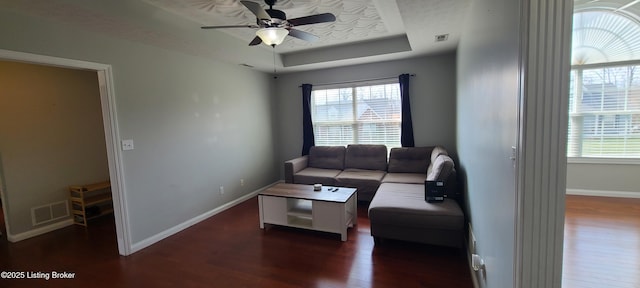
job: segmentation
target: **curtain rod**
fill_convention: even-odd
[[[314,86],[319,86],[334,85],[347,84],[360,82],[373,81],[384,80],[391,79],[395,79],[400,76],[396,76],[387,77],[379,78],[368,79],[358,80],[347,81],[339,82],[327,83],[315,84],[311,84]],[[412,77],[416,76],[416,74],[408,74]],[[302,87],[302,85],[298,86],[301,87]]]

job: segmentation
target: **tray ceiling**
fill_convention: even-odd
[[[295,28],[319,36],[319,41],[312,43],[291,37],[287,37],[284,43],[278,47],[278,51],[282,53],[326,46],[374,39],[393,35],[383,21],[375,4],[372,0],[279,0],[272,8],[284,11],[289,19],[321,13],[333,13],[337,18],[335,22],[300,26]],[[188,18],[202,26],[223,25],[244,25],[256,23],[256,16],[237,0],[144,0],[145,2],[175,14]],[[228,28],[220,30],[249,43],[255,36],[256,29],[246,28]],[[256,0],[255,3],[261,3],[264,8],[269,8],[263,1]]]
[[[288,36],[284,43],[274,50],[265,45],[247,46],[255,36],[255,29],[245,28],[200,30],[200,26],[227,25],[246,25],[255,23],[255,16],[237,0],[141,0],[119,1],[49,0],[0,0],[0,8],[64,23],[73,28],[199,56],[252,67],[258,70],[269,72],[275,67],[282,72],[300,71],[408,58],[456,50],[461,29],[472,0],[279,0],[273,8],[286,12],[288,19],[322,13],[333,13],[337,17],[337,22],[298,26],[296,28],[319,36],[319,41],[311,43]],[[435,41],[435,35],[448,34],[447,40],[443,42]],[[267,7],[262,0],[251,0]]]
[[[282,72],[308,70],[407,58],[456,50],[459,41],[461,28],[468,13],[475,13],[469,8],[472,0],[279,0],[274,7],[287,13],[288,18],[329,12],[336,15],[337,22],[301,26],[296,28],[318,35],[321,39],[313,44],[291,37],[273,50],[265,45],[247,46],[256,33],[254,29],[246,28],[203,30],[199,26],[218,25],[238,25],[255,23],[255,16],[237,0],[148,0],[114,1],[54,0],[0,0],[0,8],[64,23],[74,28],[207,58],[218,59],[225,62],[250,66],[263,71],[273,71],[274,65]],[[576,11],[608,10],[623,14],[640,23],[640,0],[574,0]],[[436,35],[448,34],[447,41],[435,42]],[[251,0],[260,4],[264,0]]]

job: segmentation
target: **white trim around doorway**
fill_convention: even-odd
[[[0,60],[5,60],[65,68],[91,70],[96,72],[98,79],[103,120],[112,193],[113,197],[114,214],[119,254],[125,256],[131,254],[131,244],[129,218],[127,213],[126,194],[126,190],[124,184],[124,177],[122,159],[122,154],[118,144],[120,139],[119,135],[113,78],[111,65],[35,54],[0,49]],[[11,238],[9,223],[5,216],[7,235],[8,239],[13,239]],[[5,194],[0,192],[3,205],[5,205]]]

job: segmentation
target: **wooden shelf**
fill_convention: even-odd
[[[105,182],[101,182],[87,185],[79,186],[70,186],[70,190],[72,191],[83,192],[88,192],[100,190],[109,189],[111,188],[110,181],[103,181]]]
[[[108,194],[104,194],[88,197],[85,198],[84,201],[86,207],[92,206],[107,202],[111,202],[112,201],[112,197],[110,193]]]
[[[104,210],[99,214],[91,216],[86,218],[87,220],[91,220],[105,215],[112,214],[114,210],[112,209],[114,208],[111,208]]]
[[[294,227],[301,228],[311,229],[313,226],[313,222],[311,218],[303,217],[289,216],[288,219],[288,226]]]
[[[113,206],[110,182],[107,181],[79,186],[70,186],[69,189],[72,212],[74,216],[74,223],[86,227],[88,220],[113,213]]]

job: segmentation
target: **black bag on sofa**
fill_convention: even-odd
[[[425,201],[430,202],[442,202],[446,196],[445,191],[446,191],[444,181],[429,181],[425,180]]]

